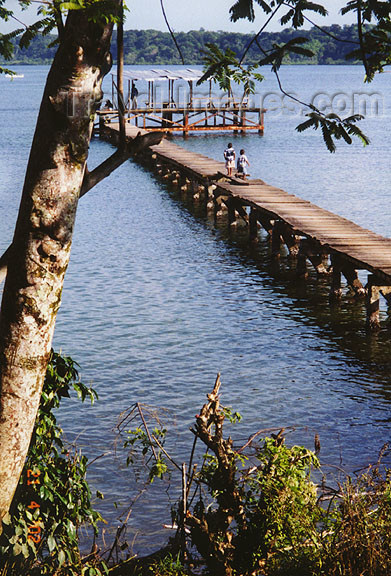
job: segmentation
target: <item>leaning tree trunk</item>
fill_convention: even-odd
[[[101,99],[101,82],[111,65],[109,52],[112,24],[101,25],[91,22],[85,12],[78,11],[69,14],[60,40],[60,44],[47,80],[30,155],[4,290],[0,320],[0,520],[8,510],[25,461],[37,412],[50,351],[56,316],[60,303],[64,276],[68,264],[77,205],[83,179],[97,101]]]

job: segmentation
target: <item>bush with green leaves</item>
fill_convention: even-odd
[[[188,515],[187,522],[191,532],[191,540],[206,561],[212,574],[251,574],[257,569],[266,574],[283,574],[291,576],[315,573],[319,560],[320,539],[318,525],[322,518],[322,512],[317,503],[317,488],[311,479],[312,470],[320,465],[314,453],[301,446],[287,447],[281,439],[266,437],[249,464],[243,454],[234,453],[231,462],[232,483],[222,481],[225,475],[219,457],[206,454],[199,478],[210,497],[200,492],[200,498]]]
[[[186,576],[187,572],[181,560],[180,553],[175,556],[171,555],[173,554],[168,554],[159,560],[155,561],[148,569],[151,575],[152,576]]]
[[[66,443],[53,411],[58,408],[62,399],[69,396],[72,388],[83,402],[87,397],[92,403],[97,396],[94,390],[85,386],[79,379],[78,366],[72,359],[52,352],[48,366],[42,395],[28,454],[10,512],[3,522],[3,533],[0,538],[0,573],[5,576],[31,574],[49,574],[97,576],[106,572],[105,566],[91,557],[90,561],[83,562],[79,549],[78,529],[83,525],[88,525],[97,533],[97,522],[102,519],[99,513],[93,509],[91,502],[91,492],[86,478],[87,458],[80,453],[75,446]]]
[[[341,478],[326,478],[319,469],[320,464],[317,455],[303,446],[286,446],[283,430],[259,440],[261,431],[256,432],[242,447],[236,447],[231,437],[224,437],[223,428],[226,422],[234,423],[240,419],[239,414],[219,404],[219,376],[214,388],[195,420],[193,446],[188,464],[182,466],[173,460],[159,440],[159,434],[143,419],[143,425],[130,435],[133,459],[138,442],[144,459],[149,459],[149,472],[151,476],[154,461],[161,460],[169,467],[170,463],[182,472],[182,497],[173,509],[173,524],[178,526],[177,536],[171,544],[181,551],[181,564],[186,566],[186,560],[198,561],[207,575],[222,576],[390,576],[391,572],[391,470],[383,464],[384,456],[388,454],[388,446],[383,449],[377,463],[354,476],[344,475],[340,469]],[[203,447],[196,457],[196,444]],[[314,469],[318,482],[314,481]]]
[[[319,533],[317,529],[323,513],[317,504],[317,486],[311,479],[312,470],[319,467],[319,461],[313,452],[301,446],[287,447],[282,439],[266,437],[257,452],[256,469],[243,477],[244,494],[243,505],[246,512],[246,527],[238,532],[235,544],[238,552],[237,564],[240,569],[246,571],[256,567],[267,568],[268,573],[284,573],[288,568],[290,576],[296,573],[304,576],[309,568],[312,572],[319,561]]]

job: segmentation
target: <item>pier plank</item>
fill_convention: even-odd
[[[260,179],[241,181],[228,178],[225,173],[225,164],[201,154],[182,148],[175,143],[165,139],[160,144],[150,147],[162,161],[172,165],[176,169],[192,174],[208,184],[215,183],[215,196],[229,196],[237,199],[243,204],[257,209],[269,219],[283,222],[291,228],[293,234],[309,239],[333,253],[339,254],[353,263],[357,269],[365,269],[377,275],[387,283],[391,283],[391,239],[364,228],[345,218],[313,204],[308,201],[269,184]],[[139,132],[144,133],[142,129],[126,124],[126,134],[129,139],[135,138]],[[119,131],[119,124],[110,124],[110,130]]]

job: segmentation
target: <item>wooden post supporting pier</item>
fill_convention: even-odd
[[[251,242],[257,242],[258,240],[258,225],[257,210],[251,206],[250,210],[249,219],[249,238]]]
[[[297,275],[307,277],[307,261],[311,262],[318,275],[331,275],[330,301],[340,301],[342,296],[341,281],[342,274],[356,298],[362,298],[366,293],[367,325],[370,330],[378,330],[380,326],[380,295],[385,297],[391,314],[391,239],[362,228],[354,223],[261,180],[244,180],[227,176],[224,164],[197,153],[193,153],[165,140],[158,145],[150,144],[151,148],[140,151],[137,142],[145,141],[146,136],[137,129],[126,124],[127,147],[134,147],[137,158],[141,161],[146,160],[159,176],[179,189],[187,197],[192,197],[194,202],[204,202],[206,214],[224,218],[232,226],[243,221],[249,230],[250,242],[258,241],[258,223],[265,230],[272,241],[272,253],[279,256],[282,243],[286,245],[292,258],[297,256]],[[118,142],[119,123],[104,125],[102,135],[110,141]],[[357,269],[369,272],[368,285],[364,288],[358,276]]]
[[[331,271],[328,265],[328,260],[329,256],[327,250],[318,243],[307,238],[302,238],[300,241],[298,255],[298,261],[297,268],[299,276],[307,276],[306,267],[306,260],[308,259],[314,267],[318,275],[323,276],[330,275]]]
[[[367,296],[366,302],[367,310],[367,327],[372,331],[378,331],[380,328],[380,294],[385,297],[389,304],[391,300],[391,284],[386,285],[378,278],[374,275],[368,275]]]
[[[342,268],[342,272],[346,279],[348,284],[354,293],[356,298],[365,298],[366,294],[366,291],[358,277],[357,271],[354,266],[348,263],[345,263]]]
[[[331,287],[330,289],[329,298],[330,302],[340,301],[342,296],[341,282],[342,266],[341,259],[339,255],[334,253],[330,256],[332,271]]]

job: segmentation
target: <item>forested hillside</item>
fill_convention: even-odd
[[[277,32],[263,33],[261,39],[262,47],[267,50],[275,43],[282,44],[297,36],[303,36],[309,39],[307,45],[314,53],[314,58],[306,59],[298,55],[292,55],[286,59],[286,63],[338,64],[347,62],[345,56],[357,46],[349,42],[357,40],[357,29],[355,25],[341,27],[337,25],[323,28],[324,32],[316,28],[309,30],[298,31],[290,28]],[[125,63],[143,65],[182,64],[169,33],[153,30],[129,30],[124,33]],[[214,32],[202,30],[177,33],[176,37],[184,57],[186,64],[202,64],[202,51],[206,43],[212,42],[217,44],[221,50],[229,48],[240,55],[252,38],[251,34],[224,32]],[[25,50],[16,47],[13,63],[47,64],[52,60],[55,50],[55,46],[47,47],[53,42],[53,38],[49,36],[45,38],[38,36],[32,42],[29,48]],[[259,49],[254,42],[248,53],[246,63],[255,62],[260,59]],[[115,56],[115,43],[116,37],[114,33],[112,49]]]

